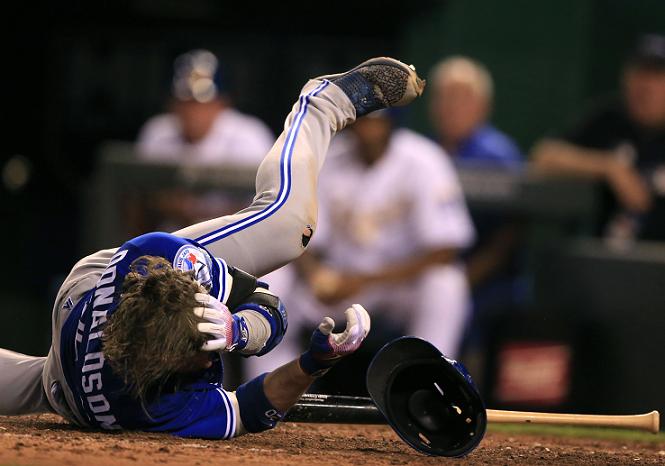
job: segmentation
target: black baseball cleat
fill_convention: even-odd
[[[425,86],[425,81],[418,77],[414,65],[407,65],[390,57],[378,57],[366,61],[352,69],[344,73],[322,76],[316,79],[326,79],[342,89],[349,98],[356,109],[356,116],[360,117],[374,111],[390,107],[407,105],[417,97],[421,95]]]

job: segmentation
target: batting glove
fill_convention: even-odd
[[[343,357],[354,352],[358,349],[370,330],[370,318],[364,307],[359,304],[354,304],[344,312],[348,323],[342,333],[335,334],[331,333],[335,324],[332,318],[326,316],[312,335],[309,349],[299,357],[300,366],[305,373],[314,376],[319,376],[324,374],[338,361]]]
[[[203,345],[201,349],[204,351],[221,351],[230,352],[237,348],[241,349],[246,346],[248,339],[248,333],[247,326],[243,318],[239,316],[232,315],[226,306],[221,302],[209,294],[201,293],[196,293],[195,296],[196,301],[203,306],[194,308],[194,314],[205,320],[197,324],[198,331],[206,335],[208,339]]]

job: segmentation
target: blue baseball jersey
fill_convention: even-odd
[[[117,250],[96,285],[75,306],[62,329],[61,340],[61,361],[66,380],[75,397],[78,408],[90,426],[106,429],[136,429],[169,432],[180,436],[210,438],[229,438],[235,435],[236,416],[229,395],[222,388],[223,367],[219,356],[215,355],[212,367],[196,374],[176,391],[165,388],[160,395],[145,406],[128,394],[123,380],[114,373],[104,357],[102,346],[103,326],[118,306],[123,282],[133,261],[141,256],[147,255],[163,257],[172,263],[174,268],[185,271],[193,270],[197,281],[219,300],[225,302],[230,292],[230,281],[226,263],[221,259],[213,257],[207,250],[193,241],[164,233],[150,233],[130,240]]]
[[[506,170],[510,169],[515,170],[520,170],[523,166],[523,157],[516,143],[508,136],[492,126],[487,124],[478,128],[465,140],[460,145],[456,154],[452,154],[456,162],[462,166],[493,167]]]

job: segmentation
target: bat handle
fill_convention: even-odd
[[[488,421],[494,423],[518,423],[551,424],[585,426],[615,427],[622,428],[630,428],[643,430],[655,433],[659,433],[659,411],[653,411],[645,414],[631,415],[593,415],[571,414],[545,413],[497,410],[487,409]]]

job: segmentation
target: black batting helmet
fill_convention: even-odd
[[[367,374],[367,388],[374,402],[400,437],[418,451],[435,456],[458,457],[466,455],[477,446],[485,434],[487,419],[484,405],[470,376],[462,364],[446,357],[429,342],[415,337],[402,337],[387,344],[377,353],[370,365]]]

